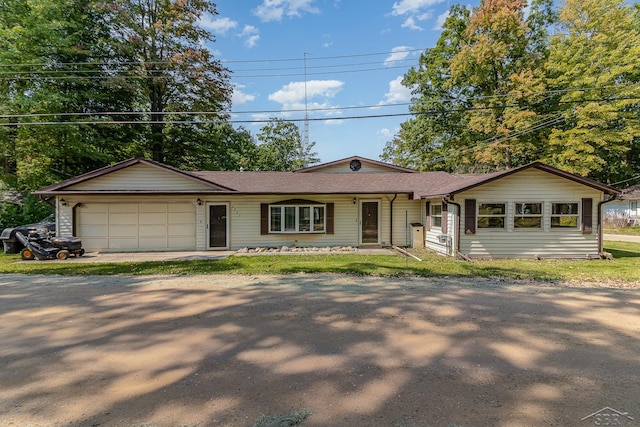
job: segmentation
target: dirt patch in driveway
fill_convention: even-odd
[[[589,426],[610,409],[582,420],[607,406],[628,415],[616,415],[620,422],[637,423],[640,417],[640,290],[637,286],[614,288],[551,286],[547,284],[445,279],[388,279],[337,275],[152,277],[74,277],[14,275],[0,277],[0,426],[137,426],[251,426],[263,414],[289,414],[306,408],[312,411],[303,426],[540,426]]]

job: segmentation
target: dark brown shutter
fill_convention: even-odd
[[[448,204],[443,202],[441,216],[442,214],[441,226],[441,230],[443,234],[447,234],[448,226]]]
[[[265,203],[261,203],[260,208],[260,230],[261,235],[267,235],[269,232],[268,226],[269,224],[268,218],[269,220],[269,204]]]
[[[476,199],[465,199],[465,234],[476,234]]]
[[[428,201],[426,203],[426,213],[425,230],[430,230],[431,226],[431,216],[430,207],[431,203]]]
[[[326,206],[326,234],[334,234],[334,203],[327,203]]]
[[[582,198],[582,234],[591,234],[592,232],[593,219],[592,217],[593,199],[589,198]]]

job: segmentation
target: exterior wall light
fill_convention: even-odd
[[[67,203],[65,199],[63,198],[60,199],[60,204],[63,206],[67,206]]]
[[[201,206],[203,202],[202,201],[199,197],[197,200],[197,205],[200,206]]]

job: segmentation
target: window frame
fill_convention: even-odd
[[[527,230],[532,231],[540,231],[544,229],[545,223],[544,206],[544,202],[540,201],[520,201],[514,202],[513,217],[513,227],[514,231],[525,231]],[[540,218],[540,225],[533,227],[518,227],[516,223],[516,218]],[[517,213],[518,205],[540,205],[540,214],[529,214],[523,213],[519,214]]]
[[[316,204],[268,204],[268,234],[327,234],[327,204],[318,203]],[[309,217],[308,224],[309,230],[301,230],[301,213],[303,209],[309,209]],[[280,210],[280,230],[274,230],[272,227],[272,221],[274,209]],[[293,229],[286,229],[291,227],[291,222],[287,223],[287,209],[295,208]],[[322,212],[322,229],[316,229],[318,224],[315,220],[316,209]]]
[[[430,224],[431,228],[436,228],[441,229],[442,227],[442,213],[443,213],[442,209],[442,205],[443,204],[440,203],[436,204],[430,204],[429,213],[430,220]],[[434,214],[434,208],[439,208],[439,214]],[[439,223],[436,222],[436,220],[439,220]]]
[[[578,201],[553,201],[550,203],[549,224],[549,228],[554,231],[571,230],[580,230],[581,228],[582,202]],[[553,221],[555,217],[559,218],[570,217],[576,217],[576,225],[568,227],[554,226]],[[576,213],[568,214],[554,214],[554,206],[557,205],[577,205]]]
[[[504,201],[478,201],[476,208],[476,230],[491,231],[506,231],[507,229],[508,210],[509,206],[508,202]],[[480,214],[480,210],[483,205],[504,205],[504,213],[497,215],[494,214],[490,215],[484,214]],[[503,223],[502,227],[484,227],[480,225],[480,220],[483,218],[503,218]]]

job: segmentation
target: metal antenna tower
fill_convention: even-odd
[[[303,138],[304,148],[308,147],[309,143],[309,126],[308,107],[307,84],[307,57],[308,53],[305,52],[303,55],[304,63],[304,78],[305,100],[305,107],[304,130],[304,134]]]

